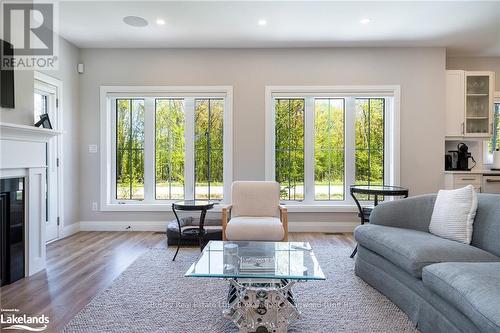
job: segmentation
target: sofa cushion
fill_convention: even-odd
[[[362,245],[372,251],[382,256],[397,266],[403,269],[416,278],[420,278],[422,274],[422,268],[428,265],[436,263],[453,261],[460,262],[475,261],[482,262],[500,262],[500,258],[483,250],[472,246],[438,237],[426,232],[376,225],[366,224],[355,228],[355,239]]]
[[[433,291],[470,318],[473,323],[479,328],[481,332],[500,332],[500,263],[441,263],[428,266],[424,268],[422,278],[424,285]]]
[[[239,240],[250,241],[252,240],[257,241],[281,241],[284,237],[284,229],[279,218],[271,217],[235,217],[229,221],[226,227],[226,239],[235,241]]]
[[[472,184],[462,188],[451,190],[440,190],[437,196],[429,228],[429,232],[437,236],[461,242],[466,244],[470,244],[472,237],[474,218],[476,214],[477,206],[477,194]]]

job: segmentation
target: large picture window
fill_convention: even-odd
[[[398,183],[396,153],[397,140],[395,102],[400,90],[396,87],[384,88],[369,87],[364,90],[345,91],[341,89],[320,87],[315,92],[313,87],[305,87],[303,91],[295,87],[268,87],[267,123],[272,125],[267,127],[266,155],[267,159],[266,174],[267,179],[279,181],[281,188],[281,199],[293,203],[324,205],[335,205],[352,202],[349,193],[349,185],[354,184],[383,184],[392,185]]]
[[[108,162],[103,163],[102,206],[104,210],[160,210],[169,209],[172,201],[186,199],[203,199],[220,201],[228,197],[231,183],[231,91],[231,87],[207,87],[206,91],[200,87],[155,87],[150,90],[146,87],[101,87],[101,102],[106,111],[102,116],[103,126],[102,130],[103,160]]]

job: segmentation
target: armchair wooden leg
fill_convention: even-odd
[[[284,207],[280,207],[280,217],[284,231],[284,236],[283,241],[286,242],[288,241],[288,218],[287,209]]]
[[[222,240],[225,241],[227,240],[225,230],[226,232],[226,228],[228,220],[228,209],[224,208],[222,210]]]

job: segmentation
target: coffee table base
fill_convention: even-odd
[[[300,318],[300,313],[297,308],[295,302],[291,289],[295,282],[284,279],[278,280],[234,279],[229,279],[230,285],[226,308],[223,312],[224,316],[232,320],[240,330],[240,333],[248,333],[252,332],[263,333],[286,333],[290,324],[294,321]]]

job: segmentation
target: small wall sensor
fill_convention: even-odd
[[[84,72],[84,65],[83,63],[79,63],[77,67],[78,72],[79,74],[83,74]]]

